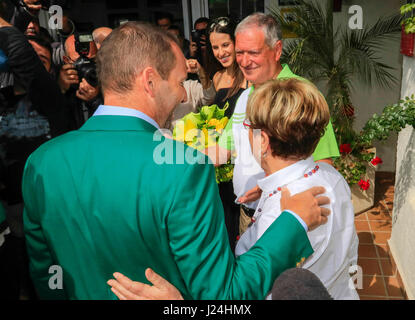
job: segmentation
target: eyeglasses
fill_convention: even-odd
[[[247,119],[245,119],[243,123],[244,128],[248,130],[251,129],[252,126],[249,120]]]

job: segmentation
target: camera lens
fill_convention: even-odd
[[[80,57],[75,61],[74,66],[76,68],[78,75],[79,79],[83,79],[84,78],[90,85],[95,87],[98,85],[98,81],[96,71],[96,65],[94,61],[88,58],[84,57]]]

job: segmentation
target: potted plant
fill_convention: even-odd
[[[404,18],[401,24],[405,26],[405,31],[407,34],[411,33],[415,33],[415,14],[414,16],[415,8],[415,3],[409,3],[402,6],[401,5],[400,12],[401,14]]]
[[[350,140],[340,146],[341,157],[336,159],[334,164],[336,168],[344,177],[349,184],[351,188],[353,196],[353,202],[355,209],[355,213],[359,213],[373,206],[375,169],[377,165],[382,163],[382,159],[376,157],[372,142],[379,141],[386,141],[392,132],[397,133],[408,125],[415,126],[415,105],[414,94],[410,97],[407,97],[396,104],[386,106],[380,115],[375,114],[368,120],[360,133],[349,136]]]
[[[414,14],[415,10],[415,3],[409,3],[404,5],[400,7],[400,12],[403,18],[402,25],[401,48],[401,53],[409,56],[413,56],[414,52],[415,28],[415,18]]]

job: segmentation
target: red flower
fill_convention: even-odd
[[[358,184],[362,190],[366,190],[370,187],[370,183],[369,180],[365,181],[361,179]]]
[[[375,158],[371,160],[371,163],[375,166],[379,164],[382,164],[383,162],[381,158],[377,157],[375,157]]]
[[[347,154],[351,152],[352,151],[351,146],[350,144],[344,144],[340,145],[339,149],[340,153],[345,153]]]

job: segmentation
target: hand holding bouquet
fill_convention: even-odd
[[[201,151],[202,151],[217,144],[219,138],[227,124],[229,119],[225,116],[225,112],[228,107],[227,103],[224,108],[220,108],[216,105],[206,106],[202,106],[200,113],[190,113],[186,115],[176,123],[173,132],[173,138],[184,143],[189,146]],[[216,179],[217,183],[229,181],[233,178],[233,165],[229,162],[216,168]]]

